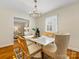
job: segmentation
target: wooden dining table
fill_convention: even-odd
[[[53,43],[55,40],[55,38],[45,36],[35,37],[32,35],[28,35],[30,36],[24,36],[25,39],[36,43],[37,45],[38,43],[41,47],[42,59],[44,58],[44,55],[42,47],[43,49],[43,47],[48,45],[49,44]]]

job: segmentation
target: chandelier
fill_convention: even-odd
[[[34,0],[35,6],[34,4],[34,9],[31,11],[29,15],[32,17],[38,17],[42,14],[38,11],[37,4],[37,0]]]

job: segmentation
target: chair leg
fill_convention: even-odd
[[[44,59],[44,55],[43,51],[41,51],[42,59]]]

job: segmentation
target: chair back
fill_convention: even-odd
[[[44,32],[42,35],[50,37],[54,37],[56,35],[52,32]]]
[[[21,55],[20,59],[21,59],[22,56],[22,59],[26,59],[24,58],[29,59],[30,59],[30,56],[27,44],[25,38],[24,38],[20,36],[19,35],[15,42],[16,47],[15,50],[20,50],[19,51],[19,55],[20,53]],[[18,57],[17,59],[19,59]],[[16,51],[16,52],[17,52],[18,51]],[[16,55],[16,57],[17,57],[17,56]]]
[[[57,46],[56,57],[56,59],[57,59],[57,56],[59,56],[58,59],[61,55],[61,58],[60,59],[64,58],[66,54],[67,51],[65,50],[67,50],[70,38],[70,34],[56,34],[55,37],[55,42]]]

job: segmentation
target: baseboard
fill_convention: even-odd
[[[15,43],[8,43],[10,44],[0,45],[0,49],[1,48],[12,45]]]
[[[73,50],[79,52],[79,48],[76,48],[68,47],[68,49]]]

